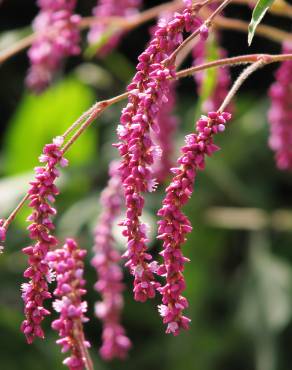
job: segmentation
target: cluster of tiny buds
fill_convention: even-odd
[[[22,249],[23,253],[27,255],[29,266],[24,273],[24,277],[29,279],[29,282],[22,284],[22,297],[24,301],[24,311],[26,318],[22,323],[21,328],[27,339],[28,343],[32,343],[35,337],[45,337],[41,327],[41,323],[45,316],[49,315],[49,311],[43,307],[43,301],[51,297],[51,295],[48,290],[48,284],[53,279],[46,258],[48,251],[57,245],[58,241],[51,233],[55,227],[52,221],[52,217],[56,214],[56,209],[51,205],[55,201],[55,197],[59,192],[55,184],[56,179],[59,177],[59,170],[55,167],[58,165],[65,166],[69,163],[63,156],[61,149],[63,142],[63,137],[58,137],[53,140],[53,143],[45,145],[43,152],[39,159],[41,162],[46,164],[42,167],[35,167],[35,180],[29,183],[31,186],[28,192],[29,196],[29,206],[34,210],[28,218],[30,224],[28,227],[30,238],[36,243]]]
[[[128,249],[124,255],[128,260],[126,265],[134,276],[134,296],[136,300],[143,302],[149,298],[153,298],[159,285],[155,280],[154,275],[156,268],[156,264],[151,262],[152,257],[147,251],[147,242],[146,225],[140,221],[144,205],[143,192],[156,190],[156,181],[153,176],[152,166],[161,150],[154,145],[152,138],[152,132],[159,132],[159,124],[157,117],[161,106],[167,102],[171,83],[170,78],[175,76],[175,60],[168,60],[177,46],[181,44],[184,31],[189,32],[202,25],[202,21],[192,14],[192,10],[188,8],[181,13],[175,13],[171,20],[160,20],[153,37],[145,51],[139,56],[136,74],[128,87],[129,95],[128,105],[123,109],[118,129],[119,143],[115,145],[118,149],[123,160],[120,167],[122,181],[125,190],[126,210],[126,220],[121,224],[126,227],[122,234],[128,238]]]
[[[63,362],[71,370],[83,370],[86,366],[86,357],[87,349],[91,345],[85,339],[83,329],[83,324],[89,320],[84,316],[87,310],[87,301],[82,301],[82,297],[86,294],[85,286],[86,282],[83,276],[84,270],[84,258],[87,252],[83,249],[80,249],[77,244],[73,239],[67,239],[65,244],[62,248],[48,253],[47,258],[48,264],[56,273],[57,286],[53,294],[58,298],[54,301],[53,306],[60,316],[52,324],[52,328],[59,332],[60,339],[56,341],[62,348],[63,353],[70,351],[70,356],[66,358]]]
[[[114,358],[125,358],[131,346],[131,342],[127,336],[124,328],[121,323],[121,313],[124,303],[123,296],[124,284],[122,283],[123,275],[122,269],[120,265],[121,259],[121,255],[115,247],[115,241],[113,235],[113,227],[115,222],[121,211],[121,205],[124,198],[120,175],[118,170],[119,162],[111,161],[109,172],[110,178],[106,187],[103,191],[100,198],[100,202],[102,210],[99,217],[95,230],[94,256],[91,262],[97,273],[98,279],[94,287],[101,294],[101,300],[95,303],[95,314],[103,322],[102,343],[100,350],[101,357],[106,360],[110,360]]]
[[[65,57],[80,54],[79,44],[80,38],[78,26],[80,21],[80,17],[72,13],[76,4],[76,0],[61,0],[57,1],[39,0],[40,12],[35,19],[33,24],[33,28],[37,36],[28,53],[31,62],[31,66],[28,72],[26,81],[28,86],[34,91],[38,93],[43,91],[51,82],[55,74],[60,67]]]
[[[181,148],[182,155],[178,160],[178,167],[172,169],[174,176],[173,180],[166,190],[166,195],[163,201],[163,207],[157,212],[160,219],[158,222],[158,239],[163,240],[163,250],[161,253],[163,260],[163,264],[158,268],[157,273],[166,278],[166,284],[158,289],[162,296],[162,305],[159,306],[159,312],[163,318],[163,322],[167,325],[166,333],[171,333],[177,336],[181,328],[188,330],[190,319],[183,315],[183,311],[188,307],[188,300],[181,295],[185,288],[185,282],[183,274],[184,268],[184,264],[189,261],[188,258],[184,257],[181,248],[186,240],[186,235],[191,232],[192,228],[190,221],[181,209],[187,202],[192,194],[197,170],[203,169],[205,165],[205,157],[210,155],[219,149],[213,142],[214,135],[225,130],[225,124],[232,116],[228,113],[209,112],[207,116],[203,116],[198,120],[195,133],[186,136],[186,145]]]
[[[291,128],[292,116],[292,106],[291,102],[292,98],[292,61],[290,60],[282,63],[276,72],[276,80],[272,85],[269,91],[269,95],[271,100],[271,106],[268,113],[268,117],[270,124],[270,131],[269,144],[272,150],[274,150],[277,167],[283,170],[292,170],[292,132]],[[292,42],[285,42],[283,45],[283,53],[292,53]]]

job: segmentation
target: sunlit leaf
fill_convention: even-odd
[[[252,18],[248,28],[248,44],[251,45],[256,29],[259,23],[260,23],[268,9],[269,9],[275,0],[258,0],[258,1],[254,9],[252,14]]]

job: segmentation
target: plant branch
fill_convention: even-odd
[[[86,29],[97,22],[101,21],[106,24],[110,24],[112,23],[126,30],[130,30],[158,16],[160,13],[168,10],[173,11],[180,9],[183,3],[179,0],[175,0],[152,8],[140,13],[140,14],[128,18],[118,17],[86,17],[81,20],[80,27],[82,29]],[[0,65],[18,53],[29,47],[35,39],[37,35],[36,34],[32,34],[15,43],[11,47],[7,48],[0,52]],[[282,42],[285,40],[292,41],[292,36],[289,32],[282,31],[274,27],[260,24],[257,28],[256,34],[267,38],[277,42]],[[236,30],[242,32],[246,32],[248,28],[248,23],[237,19],[228,19],[219,15],[213,21],[213,25],[216,27],[228,30]],[[291,16],[292,10],[292,6],[286,3],[285,8],[277,7],[277,11],[272,7],[270,12],[277,14]],[[247,3],[247,0],[232,0],[239,3]]]
[[[21,51],[29,47],[35,39],[36,35],[34,34],[30,34],[30,35],[23,38],[2,51],[0,51],[0,65],[8,59]]]
[[[258,61],[249,66],[242,72],[233,85],[231,89],[228,93],[223,102],[218,110],[218,112],[223,112],[224,110],[229,104],[239,89],[247,78],[254,72],[268,63],[265,59],[266,58],[260,58]]]
[[[261,58],[267,60],[266,64],[276,62],[280,62],[290,60],[292,60],[292,54],[281,54],[277,55],[263,54],[248,54],[250,55],[237,56],[235,57],[225,58],[209,62],[182,70],[176,73],[176,78],[178,79],[186,77],[192,75],[197,72],[211,68],[217,67],[232,66],[257,62]]]
[[[81,19],[80,25],[80,29],[86,29],[90,27],[94,24],[100,22],[106,24],[110,24],[112,23],[116,26],[118,26],[125,30],[130,30],[139,26],[156,17],[163,12],[169,11],[173,11],[177,10],[182,7],[183,4],[181,0],[175,0],[167,3],[156,6],[144,11],[136,15],[127,18],[121,17],[85,17]],[[11,57],[20,52],[24,50],[30,46],[37,36],[38,35],[34,33],[17,42],[10,47],[3,50],[0,54],[0,65]]]
[[[247,63],[254,63],[247,69],[246,69],[240,77],[240,82],[236,82],[228,95],[228,100],[233,96],[240,86],[249,75],[257,69],[264,65],[275,62],[279,62],[283,61],[292,60],[292,54],[281,54],[277,55],[261,54],[250,54],[252,55],[247,55],[221,59],[211,62],[206,63],[177,72],[176,77],[178,79],[192,75],[196,72],[208,69],[208,68],[221,67],[229,65],[237,65]],[[87,118],[75,133],[65,144],[62,149],[62,153],[65,154],[78,138],[91,124],[95,119],[99,116],[109,107],[114,104],[127,98],[129,93],[127,92],[112,98],[96,103],[76,121],[66,131],[62,136],[65,137],[77,127],[77,122],[79,125],[82,121],[81,117]],[[3,225],[6,230],[29,198],[29,194],[27,193],[6,220]],[[225,101],[218,110],[222,110],[228,103]]]
[[[112,105],[126,98],[127,98],[128,94],[127,92],[122,94],[108,100],[98,102],[88,111],[86,112],[90,112],[89,116],[76,132],[67,142],[62,148],[62,152],[64,155],[67,151],[74,143],[83,132],[90,126],[93,121],[103,113],[105,109],[106,109]]]

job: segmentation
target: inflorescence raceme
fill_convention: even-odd
[[[80,17],[73,13],[76,4],[76,0],[38,0],[38,4],[40,8],[40,12],[32,24],[37,36],[28,53],[31,64],[26,81],[29,88],[38,93],[44,90],[51,82],[55,74],[61,66],[63,61],[66,57],[79,54],[80,50],[79,46],[80,38],[78,26],[80,21]]]
[[[136,73],[127,89],[127,93],[111,100],[127,96],[129,101],[122,112],[117,130],[119,142],[113,145],[119,149],[120,161],[111,163],[108,184],[101,196],[100,204],[102,209],[94,233],[94,256],[91,262],[97,273],[97,281],[94,287],[101,296],[95,306],[95,314],[102,321],[103,329],[100,353],[103,359],[125,358],[132,345],[121,322],[121,315],[124,302],[122,294],[124,288],[121,261],[126,258],[125,265],[134,277],[134,299],[143,302],[159,293],[162,301],[158,308],[167,332],[177,336],[181,329],[188,329],[191,319],[184,315],[189,303],[183,293],[185,289],[184,266],[190,260],[182,253],[182,247],[192,229],[191,222],[182,210],[192,196],[198,172],[204,169],[206,159],[219,149],[214,142],[214,136],[224,131],[231,114],[218,107],[226,107],[245,78],[240,77],[228,93],[230,78],[227,68],[216,74],[212,93],[208,96],[203,108],[208,112],[197,121],[194,132],[186,136],[176,167],[173,168],[174,136],[178,121],[174,115],[177,59],[181,47],[186,45],[184,38],[186,34],[199,36],[195,45],[191,45],[195,65],[207,58],[208,38],[210,22],[202,20],[198,14],[201,7],[209,4],[185,0],[183,10],[179,13],[166,13],[152,30],[152,37],[146,49],[138,58]],[[28,266],[23,275],[29,281],[21,285],[25,319],[20,327],[29,344],[37,338],[44,338],[42,322],[51,312],[43,306],[52,296],[48,285],[56,278],[54,309],[58,312],[59,318],[53,321],[52,328],[58,332],[60,337],[57,341],[63,352],[70,352],[64,363],[71,370],[93,369],[88,350],[89,344],[83,332],[83,325],[86,321],[87,304],[85,300],[84,260],[86,253],[73,239],[68,239],[62,248],[58,247],[59,242],[53,234],[55,227],[53,221],[56,211],[53,204],[59,191],[55,183],[60,174],[58,168],[67,166],[68,162],[63,155],[96,116],[102,104],[110,101],[102,101],[95,112],[93,107],[64,134],[45,146],[39,159],[43,166],[35,167],[35,179],[31,182],[27,197],[32,212],[28,219],[30,223],[28,230],[32,244],[21,251],[28,256]],[[28,85],[38,93],[46,88],[62,64],[64,57],[80,53],[79,16],[74,15],[76,0],[38,0],[40,11],[33,26],[37,34],[29,53],[31,64],[27,79]],[[271,105],[269,116],[271,127],[270,147],[276,152],[277,165],[283,169],[292,169],[292,137],[289,128],[291,124],[292,58],[284,61],[276,74],[276,81],[270,89]],[[147,226],[142,220],[145,193],[152,192],[165,183],[170,176],[174,177],[166,189],[162,206],[158,211],[158,239],[162,241],[161,262],[155,261],[148,248]],[[142,4],[142,0],[126,0],[122,1],[100,0],[93,12],[97,16],[126,16],[136,14]],[[123,210],[125,205],[125,218],[120,224],[123,228],[122,234],[126,237],[127,248],[123,255],[116,249],[113,228]],[[102,57],[117,45],[124,31],[115,30],[98,52]],[[91,43],[96,43],[107,29],[104,23],[93,25],[88,36]],[[8,222],[0,218],[0,241],[5,242],[7,227],[15,215]],[[196,76],[199,94],[203,91],[201,74]],[[284,53],[292,53],[291,44],[285,43],[283,49]],[[225,51],[217,45],[217,40],[214,44],[218,55],[224,55]],[[252,60],[255,71],[261,60],[257,58]],[[66,144],[63,140],[76,129]]]
[[[30,183],[29,196],[29,206],[34,210],[27,220],[31,222],[28,228],[29,232],[29,237],[34,241],[33,245],[23,248],[23,253],[27,255],[29,266],[24,273],[25,278],[29,279],[29,282],[22,285],[22,297],[24,301],[24,311],[26,319],[23,322],[21,328],[27,339],[29,344],[37,337],[43,338],[44,334],[41,326],[41,322],[50,312],[43,307],[43,302],[51,297],[48,287],[48,283],[52,282],[52,272],[49,267],[46,258],[49,251],[58,244],[57,239],[51,234],[55,227],[52,221],[52,217],[56,214],[56,209],[52,206],[59,191],[55,184],[56,178],[60,176],[56,165],[67,166],[68,162],[63,156],[60,148],[63,143],[63,137],[56,137],[52,144],[47,144],[44,148],[43,153],[39,159],[41,163],[45,163],[44,167],[35,167],[35,180]]]
[[[226,122],[232,117],[228,112],[219,113],[215,112],[210,112],[207,116],[203,116],[198,120],[195,133],[186,136],[185,141],[186,145],[181,148],[182,155],[177,162],[179,166],[171,169],[175,176],[171,183],[166,189],[166,195],[163,201],[163,206],[158,212],[159,219],[158,238],[163,240],[163,251],[160,253],[163,258],[163,263],[156,272],[166,278],[166,284],[158,289],[162,297],[162,305],[159,306],[159,310],[164,322],[167,326],[166,333],[178,334],[181,328],[188,330],[190,319],[182,315],[184,309],[188,307],[187,299],[181,295],[185,288],[185,281],[183,276],[184,264],[189,261],[182,253],[181,248],[182,244],[186,241],[186,235],[191,232],[192,228],[191,224],[187,216],[182,213],[181,209],[188,201],[192,194],[195,180],[198,170],[203,170],[205,166],[205,157],[210,156],[219,149],[213,142],[213,135],[224,131]]]
[[[103,191],[100,198],[100,203],[102,210],[97,224],[95,230],[95,242],[93,250],[94,256],[91,262],[97,273],[98,279],[95,285],[95,289],[100,293],[102,300],[95,303],[95,315],[103,322],[102,345],[100,349],[100,353],[103,359],[108,360],[115,358],[125,358],[129,349],[131,348],[131,342],[127,336],[121,322],[121,313],[124,303],[122,294],[124,287],[122,282],[123,274],[120,264],[121,258],[120,254],[115,247],[115,241],[113,235],[113,229],[116,219],[120,215],[122,203],[124,199],[120,175],[118,169],[119,163],[115,161],[110,164],[110,168],[109,172],[110,178],[106,188]]]
[[[84,263],[83,261],[87,251],[79,248],[76,242],[72,239],[67,239],[65,244],[62,248],[48,253],[47,258],[48,264],[56,273],[57,288],[53,291],[56,299],[53,303],[53,307],[59,314],[59,318],[53,321],[52,326],[54,330],[58,331],[60,338],[57,342],[61,347],[63,353],[70,351],[70,356],[66,358],[63,362],[71,370],[81,370],[85,368],[87,360],[87,348],[91,346],[84,336],[83,329],[83,323],[89,321],[85,315],[87,308],[87,302],[81,299],[86,293],[85,286],[86,282],[83,276],[84,272]]]
[[[120,142],[114,145],[118,148],[123,160],[120,167],[122,183],[125,191],[126,217],[122,224],[125,228],[122,234],[128,238],[128,248],[124,256],[128,261],[126,265],[134,276],[134,294],[135,300],[143,302],[149,298],[153,298],[159,285],[154,276],[157,266],[156,262],[151,262],[152,258],[147,251],[147,229],[145,224],[140,221],[144,205],[144,198],[143,193],[155,191],[157,184],[153,174],[153,164],[161,154],[161,150],[153,141],[153,132],[159,132],[158,112],[163,104],[167,102],[171,84],[170,78],[175,78],[175,60],[170,58],[173,52],[183,39],[183,31],[190,32],[201,26],[202,22],[193,12],[192,7],[188,7],[181,13],[176,13],[172,19],[166,22],[161,20],[148,47],[138,58],[137,72],[128,88],[129,93],[128,104],[123,110],[117,132]]]
[[[268,113],[268,117],[270,124],[270,133],[269,144],[271,148],[275,153],[276,164],[279,169],[286,170],[292,170],[292,61],[286,61],[281,64],[275,75],[276,79],[269,91],[269,95],[271,100],[271,106]],[[286,42],[283,46],[283,53],[292,53],[292,42]]]

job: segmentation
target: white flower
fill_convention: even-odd
[[[54,144],[59,147],[63,144],[64,141],[64,137],[60,136],[58,136],[54,138],[53,141]]]
[[[158,310],[160,315],[163,317],[164,317],[168,314],[169,310],[167,306],[162,304],[158,306]]]

